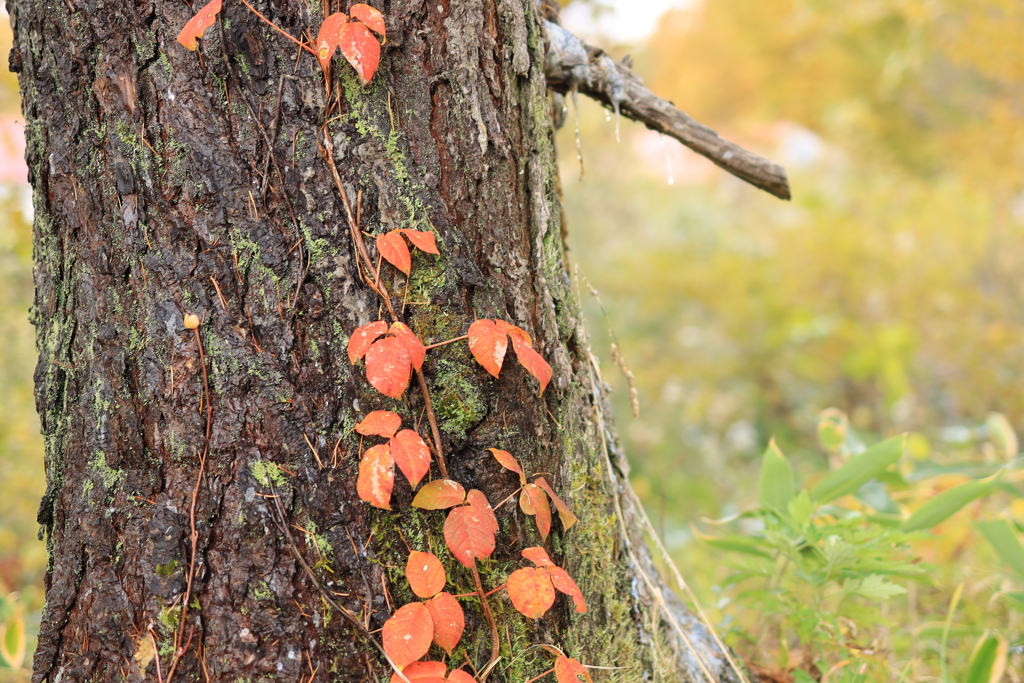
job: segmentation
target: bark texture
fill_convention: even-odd
[[[35,205],[37,397],[45,437],[48,487],[38,515],[50,552],[46,603],[33,681],[157,681],[156,662],[135,657],[152,637],[166,676],[177,632],[188,638],[177,681],[345,681],[384,679],[390,674],[364,636],[327,606],[291,551],[276,512],[278,501],[301,554],[334,598],[377,630],[395,607],[414,599],[402,575],[409,547],[447,557],[451,593],[472,592],[472,578],[443,550],[442,515],[409,508],[412,492],[399,476],[391,512],[370,508],[355,496],[360,441],[352,428],[371,409],[391,409],[418,425],[424,409],[417,391],[396,402],[374,391],[345,355],[348,334],[381,316],[379,300],[360,280],[343,208],[317,141],[327,103],[320,66],[232,0],[193,54],[173,40],[197,7],[171,1],[19,0],[8,4],[22,61],[21,83]],[[605,447],[615,436],[600,420],[602,384],[595,377],[562,253],[541,25],[532,0],[393,0],[382,4],[390,32],[378,74],[365,89],[338,58],[332,87],[341,97],[329,129],[343,181],[354,204],[361,192],[362,226],[370,234],[400,227],[437,231],[441,257],[415,255],[411,280],[384,268],[395,305],[426,344],[458,336],[478,317],[501,317],[527,329],[555,370],[552,386],[538,399],[535,381],[510,359],[497,381],[475,364],[463,343],[431,350],[425,367],[452,477],[500,502],[519,485],[483,449],[510,450],[532,472],[544,472],[583,521],[546,545],[582,585],[591,611],[577,617],[566,599],[538,623],[519,617],[502,595],[491,599],[500,622],[503,656],[490,681],[526,681],[549,667],[551,658],[533,644],[552,642],[588,664],[620,666],[616,680],[687,679],[686,651],[659,627],[663,620],[637,570],[651,567],[635,527],[625,536],[615,499],[624,480],[622,461],[610,472]],[[485,585],[497,587],[520,562],[521,547],[541,544],[532,521],[505,504],[495,559],[481,564]],[[319,26],[324,13],[316,3],[256,2],[257,9],[295,37]],[[490,636],[476,603],[466,600],[467,631],[452,664],[487,662]],[[211,394],[212,429],[207,443],[203,369],[195,336],[182,325],[186,313],[198,313]],[[721,665],[698,626],[691,637],[716,673]],[[191,565],[196,571],[183,629],[182,604]],[[205,475],[198,480],[203,449],[209,449]]]

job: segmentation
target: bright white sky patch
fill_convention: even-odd
[[[644,40],[653,32],[664,13],[672,9],[683,8],[693,6],[695,0],[605,0],[601,3],[606,9],[600,11],[581,3],[574,4],[564,9],[561,14],[563,22],[567,28],[585,38],[595,40],[600,37],[608,37],[616,42],[633,43]]]

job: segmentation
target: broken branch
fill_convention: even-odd
[[[577,91],[592,98],[619,113],[673,138],[735,176],[781,199],[790,200],[791,194],[786,171],[782,166],[761,157],[727,140],[650,91],[628,67],[612,60],[602,49],[587,44],[560,26],[549,21],[544,21],[547,38],[545,72],[549,88],[562,94]]]

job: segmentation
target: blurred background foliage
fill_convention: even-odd
[[[37,538],[36,509],[45,486],[42,465],[42,444],[33,396],[32,375],[36,360],[33,329],[28,322],[28,310],[33,298],[30,195],[26,185],[20,138],[20,112],[16,77],[3,67],[0,71],[0,341],[0,492],[0,666],[0,682],[29,680],[24,666],[33,646],[31,635],[36,631],[43,598],[42,581],[46,563],[45,546]],[[7,55],[11,46],[11,33],[6,14],[0,14],[0,55]]]
[[[804,481],[813,481],[836,464],[815,445],[820,411],[834,405],[850,416],[851,432],[868,442],[909,431],[908,461],[900,469],[914,486],[893,494],[903,512],[1011,457],[992,435],[990,413],[1000,412],[1019,428],[1024,409],[1020,378],[1024,363],[1024,77],[1024,4],[1011,0],[695,0],[659,15],[672,2],[572,2],[563,13],[566,22],[621,56],[629,51],[651,88],[731,139],[787,165],[795,199],[785,204],[736,180],[673,142],[625,121],[617,143],[615,121],[594,104],[582,101],[558,136],[573,272],[586,307],[593,344],[615,393],[617,420],[634,466],[634,482],[679,565],[725,630],[734,627],[720,554],[695,540],[692,523],[731,514],[756,505],[761,453],[773,435]],[[16,80],[0,69],[0,365],[0,619],[5,643],[21,618],[30,639],[40,610],[45,551],[36,537],[35,509],[43,490],[42,450],[31,392],[35,352],[27,314],[31,299],[30,215],[23,178],[8,172],[18,111]],[[984,629],[998,629],[1019,644],[1021,619],[998,599],[1013,583],[970,524],[972,517],[1001,514],[1024,520],[1024,506],[1011,485],[949,520],[913,551],[937,568],[930,584],[886,603],[886,615],[901,628],[899,665],[913,664],[905,680],[925,680],[939,670],[928,624],[944,620],[956,585],[965,585],[949,643],[962,666]],[[618,45],[615,26],[644,11],[654,31],[642,41]],[[641,416],[633,418],[626,379],[609,356],[613,340],[635,376]],[[6,656],[0,658],[0,680],[21,680]],[[10,28],[0,20],[0,55],[10,48]],[[1006,680],[1021,681],[1019,653]],[[583,176],[574,129],[578,120]]]
[[[735,514],[756,505],[761,452],[774,435],[803,479],[813,481],[831,466],[814,438],[819,413],[830,406],[841,408],[865,443],[909,431],[908,462],[900,466],[914,486],[898,495],[904,513],[1001,459],[984,421],[996,411],[1019,427],[1024,411],[1024,277],[1024,21],[1024,3],[1014,0],[706,0],[680,4],[660,18],[648,40],[611,49],[616,59],[629,51],[651,89],[723,135],[787,166],[795,199],[787,204],[749,187],[671,141],[626,121],[616,144],[614,119],[593,103],[580,102],[581,177],[572,104],[558,142],[571,248],[594,347],[615,393],[617,421],[634,468],[632,477],[679,565],[725,626],[731,620],[720,553],[694,541],[693,522]],[[980,632],[1000,627],[1019,644],[1021,619],[998,600],[1010,580],[970,524],[972,517],[1007,514],[1024,521],[1022,499],[1005,491],[942,524],[915,552],[937,567],[932,586],[891,601],[892,618],[906,628],[944,619],[956,585],[965,584],[950,659],[963,667]],[[907,681],[940,674],[935,652],[921,645],[916,633],[900,642],[900,663],[913,662]],[[615,38],[615,11],[593,20],[594,9],[576,2],[564,11],[606,46]],[[626,379],[608,352],[614,341],[635,377],[641,416],[632,417]],[[1024,666],[1018,655],[1006,679],[1020,681]]]

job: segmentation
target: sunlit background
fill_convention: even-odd
[[[760,456],[772,436],[791,459],[802,482],[814,482],[833,465],[814,435],[821,411],[834,406],[850,417],[851,439],[871,443],[900,432],[910,432],[908,483],[897,502],[905,509],[1017,456],[992,438],[993,413],[1020,427],[1024,409],[1024,53],[1024,4],[1016,0],[619,0],[572,3],[562,12],[565,24],[619,57],[629,53],[650,88],[723,135],[787,167],[795,199],[784,203],[737,180],[675,143],[628,121],[617,122],[593,102],[570,103],[558,150],[569,223],[570,256],[606,380],[616,388],[616,419],[634,467],[634,484],[675,559],[712,615],[744,656],[790,668],[796,656],[783,645],[758,652],[724,582],[730,567],[694,536],[705,520],[727,517],[756,505]],[[22,680],[16,632],[26,633],[29,658],[41,603],[45,550],[37,538],[36,507],[43,490],[42,447],[30,390],[35,346],[26,313],[31,302],[30,212],[15,77],[0,71],[0,488],[0,624],[0,680]],[[940,657],[949,660],[949,680],[961,680],[976,640],[989,628],[1016,644],[1022,641],[1020,612],[1007,608],[1005,595],[1023,588],[970,526],[974,518],[1005,514],[1024,520],[1023,500],[1009,488],[950,519],[913,552],[938,568],[930,584],[889,602],[881,632],[852,635],[890,667],[890,680],[941,680]],[[632,415],[626,376],[610,355],[613,342],[636,379],[640,416]],[[1022,659],[1011,650],[1006,681],[1021,681]],[[950,615],[944,646],[926,629]],[[0,56],[11,48],[6,14],[0,22]],[[961,584],[964,596],[950,613],[951,598]]]

